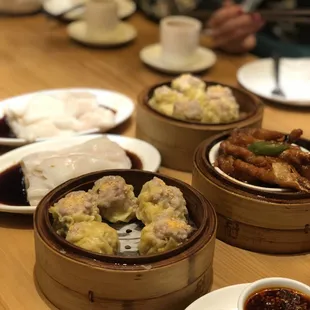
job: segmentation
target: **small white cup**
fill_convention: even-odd
[[[163,18],[160,23],[160,40],[162,51],[162,59],[164,63],[168,65],[179,66],[184,66],[192,62],[195,54],[199,46],[199,42],[200,34],[202,27],[202,23],[198,20],[190,17],[184,16],[168,16],[170,17]]]
[[[114,30],[117,26],[119,22],[117,11],[118,8],[115,0],[91,0],[86,3],[86,8],[84,17],[87,27],[87,37],[93,36],[97,36],[105,32],[110,32]]]
[[[310,296],[310,287],[307,285],[292,279],[276,277],[274,278],[267,278],[259,280],[248,285],[239,297],[238,304],[238,310],[245,310],[245,305],[248,299],[254,294],[264,289],[281,288],[285,288],[295,290],[306,295],[306,296]]]

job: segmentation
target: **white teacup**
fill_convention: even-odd
[[[238,310],[245,310],[245,306],[248,299],[256,293],[262,290],[267,289],[278,288],[282,288],[291,289],[302,293],[307,296],[310,296],[310,287],[307,285],[297,281],[291,279],[275,277],[276,278],[267,278],[259,280],[248,285],[239,297],[238,304]]]
[[[162,61],[168,65],[179,66],[183,66],[187,65],[192,62],[195,54],[199,46],[199,42],[200,34],[202,27],[202,23],[198,20],[190,17],[184,16],[168,16],[170,17],[163,18],[160,23],[160,39],[162,50]]]
[[[86,8],[84,17],[87,27],[87,37],[95,37],[105,32],[110,32],[114,30],[117,26],[119,24],[119,20],[117,12],[117,4],[115,0],[89,0],[86,4]]]

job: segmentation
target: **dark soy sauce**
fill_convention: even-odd
[[[130,160],[132,164],[132,169],[137,169],[141,170],[143,169],[143,165],[141,159],[135,154],[131,152],[126,150],[126,153]]]
[[[24,181],[24,176],[20,164],[17,164],[4,171],[0,175],[0,203],[8,205],[23,206],[30,206],[27,200],[27,196]],[[127,156],[129,157],[132,163],[132,169],[142,169],[143,167],[142,162],[138,156],[132,152],[126,151]]]
[[[9,126],[7,122],[6,117],[0,119],[0,137],[5,138],[16,138],[15,134],[13,132]]]
[[[0,174],[0,202],[7,205],[24,206],[30,206],[27,200],[24,182],[24,177],[21,168],[20,163],[11,167]]]

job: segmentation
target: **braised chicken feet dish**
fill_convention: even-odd
[[[275,131],[253,128],[248,128],[244,129],[237,129],[233,131],[230,137],[221,143],[218,157],[214,165],[230,176],[241,181],[246,182],[251,184],[269,186],[276,185],[280,187],[310,193],[310,153],[304,151],[298,146],[294,144],[303,134],[302,129],[295,129],[288,135]]]

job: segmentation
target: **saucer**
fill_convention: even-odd
[[[140,51],[140,58],[142,62],[149,66],[162,72],[175,74],[200,72],[205,70],[211,67],[215,64],[217,58],[214,52],[207,48],[199,47],[196,52],[191,63],[184,66],[166,65],[168,64],[163,63],[161,56],[161,49],[162,51],[161,45],[159,43],[147,46]]]
[[[86,2],[86,0],[47,0],[43,2],[43,7],[45,11],[51,15],[57,15],[64,11],[65,11],[78,4]],[[134,1],[130,0],[116,0],[118,7],[118,16],[121,20],[128,17],[135,13],[136,9],[136,5]],[[85,10],[85,8],[83,7],[72,11],[64,15],[64,19],[68,21],[72,21],[77,20],[82,18]]]
[[[243,291],[249,284],[240,284],[226,287],[216,290],[203,296],[197,300],[184,310],[237,310],[237,305],[239,297]]]
[[[94,38],[87,38],[86,21],[75,21],[68,25],[67,30],[70,37],[75,40],[83,44],[91,46],[103,46],[110,47],[115,46],[122,45],[131,41],[135,39],[137,35],[136,29],[131,25],[125,22],[120,22],[117,27],[113,31],[107,32],[103,32],[98,36]]]

